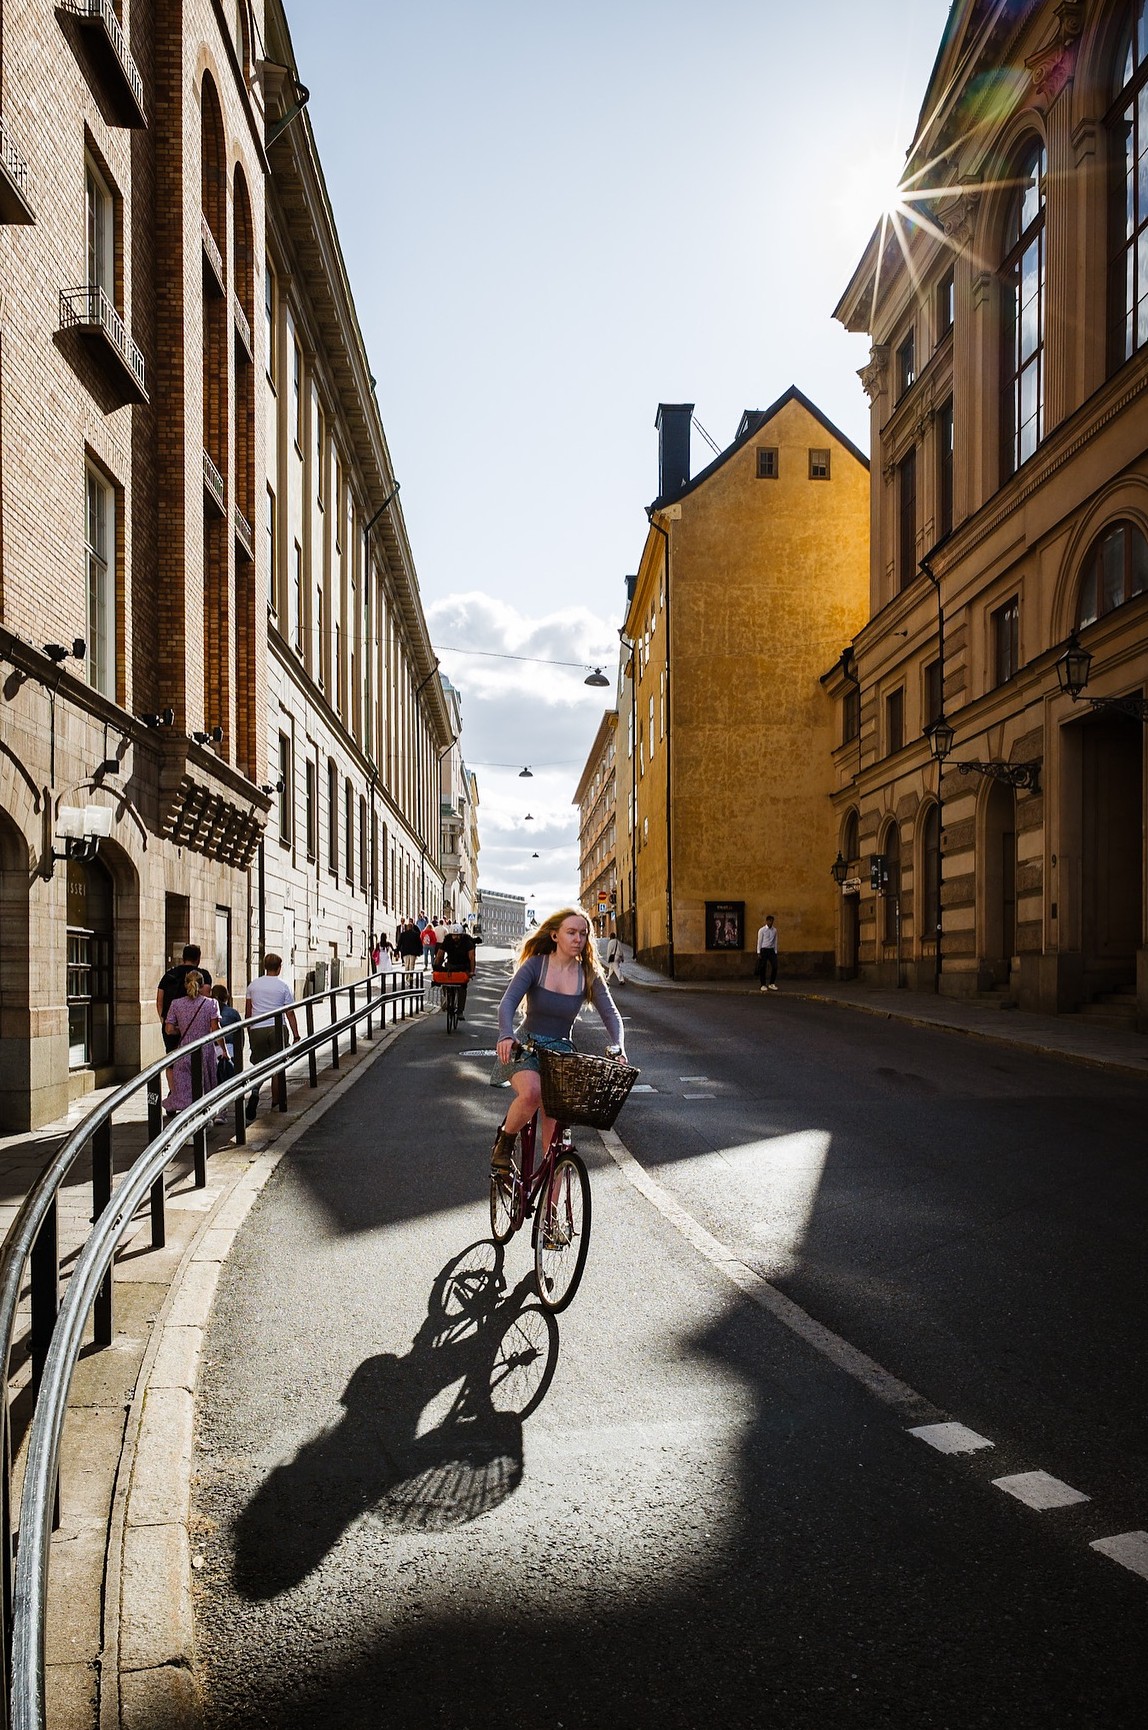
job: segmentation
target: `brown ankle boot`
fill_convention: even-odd
[[[511,1157],[517,1136],[508,1132],[501,1125],[494,1140],[491,1155],[491,1167],[492,1175],[503,1175],[509,1172],[512,1164]]]

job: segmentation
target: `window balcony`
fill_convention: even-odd
[[[254,351],[251,325],[246,313],[237,296],[232,295],[232,307],[237,337],[249,360],[254,362]]]
[[[234,533],[238,552],[249,562],[255,562],[253,527],[237,504],[233,509]]]
[[[218,513],[221,517],[226,514],[225,487],[223,476],[205,448],[203,454],[203,477],[205,498],[208,503],[214,505]]]
[[[0,222],[17,225],[27,225],[36,222],[30,199],[30,178],[28,165],[18,149],[2,117],[0,117]]]
[[[202,244],[207,277],[209,286],[217,296],[223,296],[225,292],[224,266],[221,250],[211,229],[206,214],[201,214]]]
[[[142,352],[127,332],[123,320],[101,287],[93,284],[60,290],[60,328],[62,332],[75,331],[92,340],[113,372],[116,382],[123,390],[124,400],[143,404],[148,401],[145,380],[145,365]]]
[[[75,19],[86,38],[93,62],[101,77],[104,91],[112,106],[115,123],[131,128],[147,127],[147,118],[144,106],[142,78],[127,46],[122,27],[110,0],[58,0],[57,13]]]

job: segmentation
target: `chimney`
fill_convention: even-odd
[[[655,425],[659,435],[659,501],[666,502],[678,496],[690,480],[690,434],[694,403],[674,404],[661,403],[658,408]]]

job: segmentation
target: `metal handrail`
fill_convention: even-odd
[[[116,1248],[144,1196],[159,1183],[173,1154],[190,1141],[202,1147],[210,1123],[229,1102],[236,1105],[237,1139],[242,1140],[242,1096],[281,1072],[285,1078],[278,1106],[286,1110],[286,1072],[299,1060],[308,1058],[310,1085],[317,1085],[317,1048],[332,1042],[332,1068],[339,1068],[338,1041],[345,1033],[354,1052],[358,1025],[381,1012],[385,1026],[386,1007],[423,997],[425,980],[404,974],[378,974],[301,999],[273,1013],[280,1024],[288,1011],[305,1010],[309,1029],[303,1038],[211,1089],[154,1136],[104,1203],[72,1273],[45,1354],[29,1432],[14,1592],[3,1595],[12,1608],[10,1688],[10,1724],[43,1727],[45,1594],[58,1458],[68,1392],[87,1317],[112,1269]],[[181,1057],[229,1039],[269,1017],[266,1010],[164,1054],[99,1105],[68,1137],[25,1199],[0,1249],[0,1422],[4,1430],[0,1488],[3,1504],[3,1564],[5,1587],[11,1574],[11,1461],[8,1408],[8,1370],[25,1267],[46,1224],[54,1230],[54,1209],[59,1187],[87,1142],[110,1130],[113,1112]],[[314,1030],[314,1005],[319,1002],[334,1004],[342,991],[349,992],[349,1014],[319,1030]],[[367,1000],[357,1008],[354,995],[365,983]],[[376,980],[383,986],[376,996],[369,989]]]

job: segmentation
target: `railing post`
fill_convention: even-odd
[[[93,1223],[97,1222],[111,1202],[113,1185],[112,1126],[110,1117],[104,1120],[95,1131],[91,1139]],[[93,1306],[93,1328],[95,1345],[100,1348],[110,1346],[113,1336],[113,1266],[110,1264],[97,1292]]]
[[[312,1044],[308,1054],[308,1064],[309,1084],[311,1088],[317,1088],[317,1051]],[[308,1001],[306,1005],[306,1025],[308,1040],[312,1037],[315,1031],[314,1020],[314,1002]]]
[[[272,1084],[273,1097],[281,1114],[288,1110],[287,1097],[287,1084],[286,1067],[285,1062],[275,1073]],[[275,1016],[275,1024],[277,1044],[280,1055],[285,1051],[287,1042],[286,1037],[286,1026],[284,1012],[280,1009]]]
[[[349,1033],[349,1050],[351,1055],[355,1055],[357,1051],[357,1024],[352,1020]],[[348,986],[349,994],[349,1013],[353,1017],[356,1006],[356,986],[352,983]]]
[[[192,1134],[194,1160],[195,1188],[206,1188],[207,1130],[205,1125]],[[197,1101],[203,1097],[203,1047],[197,1047],[190,1052],[191,1066],[192,1100]]]
[[[54,1194],[30,1253],[31,1326],[30,1331],[31,1365],[31,1382],[34,1401],[40,1385],[58,1309],[59,1285],[58,1200]]]
[[[371,1009],[372,999],[372,976],[368,974],[366,980],[366,994],[368,1010],[365,1029],[368,1040],[373,1040],[372,1022],[373,1018]]]
[[[152,1186],[150,1197],[151,1221],[151,1244],[153,1249],[164,1248],[166,1241],[165,1199],[164,1175],[162,1171]],[[149,1146],[162,1132],[162,1108],[161,1099],[163,1071],[149,1080],[146,1091],[148,1134]]]
[[[337,1033],[332,1040],[332,1049],[331,1068],[337,1070],[340,1066],[340,1059]],[[337,990],[333,989],[330,994],[330,1009],[332,1025],[336,1024],[338,1019],[337,1004]]]
[[[235,1128],[235,1142],[237,1146],[246,1146],[246,1136],[245,1095],[241,1091],[236,1098],[234,1106]],[[243,1050],[244,1046],[244,1035],[242,1031],[236,1037],[234,1045],[234,1069],[236,1075],[241,1074],[244,1068]]]

